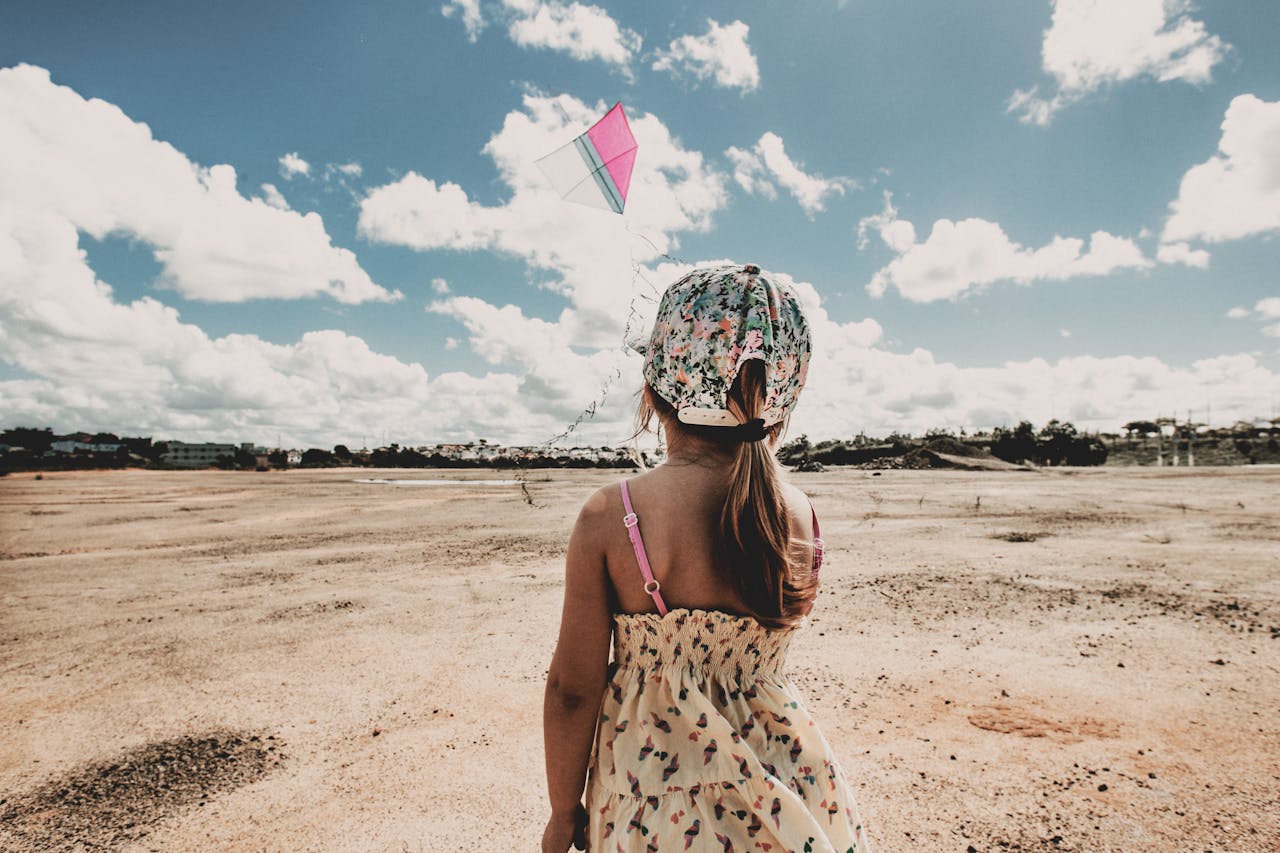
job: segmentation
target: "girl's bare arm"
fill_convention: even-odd
[[[544,739],[548,788],[553,816],[565,816],[576,813],[582,797],[597,716],[606,685],[612,619],[609,582],[605,562],[605,543],[610,502],[602,489],[587,501],[577,519],[567,550],[564,602],[559,637],[549,670],[544,700]],[[620,517],[611,521],[621,525]]]

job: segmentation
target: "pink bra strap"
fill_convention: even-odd
[[[638,526],[638,518],[631,504],[627,481],[623,480],[621,484],[621,492],[626,514],[623,519],[641,571],[645,581],[643,590],[651,596],[657,607],[659,614],[665,616],[668,610],[660,594],[660,585],[653,575]]]

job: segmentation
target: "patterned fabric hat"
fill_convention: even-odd
[[[766,401],[761,417],[765,428],[780,422],[795,403],[805,382],[811,349],[809,328],[794,291],[754,265],[698,268],[669,287],[662,297],[655,326],[645,351],[644,378],[654,391],[675,408],[682,423],[736,428],[740,421],[727,409],[728,393],[743,363],[754,358],[766,362]]]

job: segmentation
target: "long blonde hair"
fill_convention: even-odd
[[[785,433],[786,419],[769,427],[764,441],[741,441],[729,428],[684,424],[678,420],[675,408],[646,385],[637,412],[637,434],[650,429],[655,415],[668,433],[680,431],[722,447],[733,455],[728,494],[720,517],[716,566],[761,623],[773,629],[798,624],[813,597],[816,582],[804,561],[805,543],[793,540],[788,509],[782,496],[779,466],[770,448]],[[754,359],[743,364],[728,394],[728,408],[742,423],[762,416],[766,390],[764,362]]]

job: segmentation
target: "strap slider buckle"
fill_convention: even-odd
[[[624,525],[628,528],[633,528],[638,526],[638,516],[633,512],[624,516],[623,521]]]
[[[660,589],[660,583],[655,579],[651,579],[644,584],[644,591],[651,596],[656,595]]]

